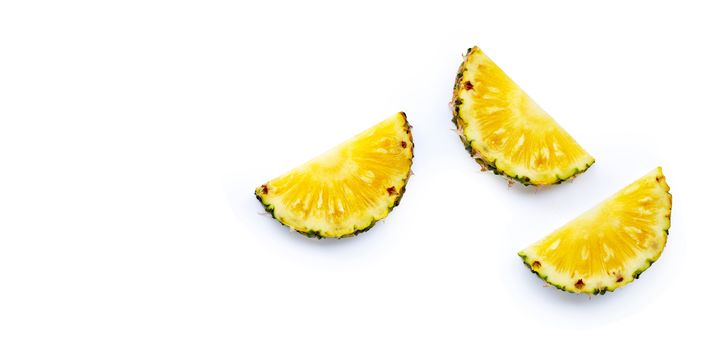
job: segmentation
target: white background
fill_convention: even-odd
[[[643,2],[565,4],[561,2],[464,2],[449,3],[339,3],[196,1],[5,1],[0,4],[0,349],[458,349],[515,346],[523,348],[659,348],[679,342],[701,347],[702,296],[700,204],[702,91],[704,53],[702,9],[670,0],[665,7]],[[255,187],[400,110],[407,112],[416,144],[413,175],[401,203],[384,222],[356,238],[316,241],[291,232],[266,215],[252,193]],[[597,159],[596,165],[573,182],[536,192],[479,171],[451,129],[449,102],[455,72],[467,48],[477,43]],[[670,238],[661,259],[636,282],[607,295],[589,298],[548,288],[524,267],[516,252],[660,164],[675,197]]]

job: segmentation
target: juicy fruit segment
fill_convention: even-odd
[[[489,169],[527,185],[546,185],[558,183],[585,171],[595,160],[487,56],[477,46],[469,50],[458,72],[451,104],[453,112],[453,121],[457,126],[461,139],[472,156],[481,164],[483,169]]]
[[[377,221],[385,217],[399,202],[404,192],[410,172],[413,154],[413,142],[409,124],[404,113],[400,112],[293,170],[258,187],[254,193],[274,218],[293,229],[309,236],[340,238],[368,230]]]
[[[519,254],[530,269],[550,284],[569,292],[601,294],[614,290],[638,278],[643,271],[659,258],[665,246],[668,235],[672,200],[667,183],[661,169],[659,167],[618,192],[600,204],[558,229],[542,240],[523,250]]]

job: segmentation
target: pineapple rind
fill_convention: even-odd
[[[669,205],[661,221],[661,225],[660,229],[663,234],[663,241],[662,248],[653,255],[645,258],[640,262],[634,262],[633,272],[623,276],[623,280],[619,282],[606,283],[600,288],[593,287],[579,289],[575,287],[573,279],[564,273],[555,271],[552,267],[543,261],[539,267],[535,268],[533,266],[537,259],[530,254],[530,247],[525,249],[518,253],[523,262],[528,268],[532,272],[549,284],[560,290],[572,293],[580,293],[597,295],[615,291],[617,289],[635,280],[654,263],[658,260],[662,253],[666,244],[669,235],[672,197],[669,191],[669,187],[667,183],[660,167],[659,167],[644,177],[654,176],[657,179],[662,179],[662,183],[657,180],[663,190],[669,201]],[[588,280],[585,285],[594,285],[594,281]]]
[[[549,183],[537,183],[527,176],[521,176],[520,174],[510,175],[507,170],[496,165],[496,160],[492,161],[488,161],[478,148],[473,145],[475,141],[466,137],[463,131],[465,127],[464,123],[460,115],[460,107],[463,103],[462,99],[459,95],[463,78],[466,71],[466,60],[463,60],[458,70],[453,90],[453,96],[450,105],[453,115],[452,121],[460,132],[459,137],[472,158],[482,167],[482,170],[487,170],[491,171],[495,174],[504,177],[510,181],[515,181],[527,186],[531,185],[536,186],[555,185],[571,179],[584,172],[596,161],[591,156],[588,162],[574,168],[572,172],[566,176],[561,178],[557,173],[555,176],[555,180]],[[465,57],[468,57],[474,48],[469,48]]]
[[[408,122],[405,112],[398,112],[402,117],[404,122],[403,126],[403,130],[408,137],[407,141],[411,156],[409,160],[409,169],[406,175],[401,181],[396,199],[387,207],[385,212],[378,218],[371,217],[369,223],[360,227],[353,227],[351,232],[343,235],[329,235],[322,231],[318,230],[301,230],[287,223],[285,219],[277,215],[275,206],[266,202],[261,193],[261,186],[256,188],[254,193],[256,197],[268,213],[275,219],[284,226],[286,226],[290,229],[310,238],[316,238],[320,239],[329,238],[344,238],[356,236],[371,229],[377,222],[386,218],[389,214],[400,202],[405,193],[408,180],[412,173],[411,169],[414,155],[414,144],[411,130],[412,126]]]

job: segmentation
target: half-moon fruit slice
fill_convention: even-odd
[[[618,192],[595,207],[558,229],[542,240],[521,251],[519,255],[530,269],[544,280],[562,290],[581,293],[603,294],[607,291],[612,291],[636,279],[659,258],[666,244],[669,229],[672,199],[662,171],[659,167]]]
[[[327,238],[339,238],[357,234],[369,229],[379,220],[385,218],[400,201],[410,174],[414,147],[411,131],[405,113],[400,112],[295,169],[262,185],[255,190],[255,195],[275,219],[295,230],[310,237]]]
[[[559,183],[587,170],[595,161],[563,128],[515,83],[487,56],[477,46],[469,50],[457,74],[451,106],[453,111],[453,121],[467,150],[483,168],[527,185],[547,185]]]

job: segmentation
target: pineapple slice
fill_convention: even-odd
[[[379,220],[384,218],[400,201],[410,174],[414,146],[410,129],[405,113],[400,112],[291,171],[262,185],[255,190],[255,195],[269,212],[281,223],[309,237],[328,238],[339,238],[357,234],[368,230]]]
[[[668,186],[660,166],[643,177],[618,192],[603,202],[555,231],[544,239],[521,251],[519,255],[527,266],[544,280],[562,290],[580,293],[603,294],[607,291],[612,291],[636,279],[661,255],[668,237],[672,201]]]
[[[469,50],[457,74],[451,106],[453,113],[453,121],[456,125],[461,139],[469,152],[481,166],[483,170],[488,169],[499,175],[503,175],[527,185],[547,185],[559,183],[587,170],[594,163],[594,158],[590,155],[490,59],[477,46]]]

